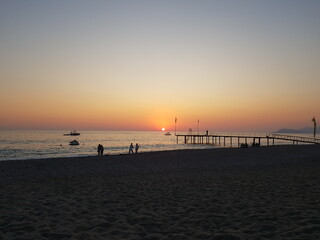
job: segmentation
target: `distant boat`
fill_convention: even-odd
[[[70,145],[79,145],[79,142],[76,140],[72,140],[74,141],[70,141],[69,144]]]
[[[169,136],[172,134],[169,132],[168,132],[163,135]]]
[[[81,134],[75,131],[71,131],[70,133],[66,134],[63,135],[66,136],[78,136]]]

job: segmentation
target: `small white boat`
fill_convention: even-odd
[[[169,132],[168,132],[163,135],[169,136],[172,134]]]
[[[74,141],[70,141],[69,144],[70,145],[79,145],[79,142],[76,140],[72,140]]]

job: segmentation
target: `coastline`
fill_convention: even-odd
[[[1,161],[0,183],[1,193],[2,217],[0,221],[0,239],[22,238],[27,239],[248,239],[320,239],[320,186],[320,145],[286,145],[244,149],[238,148],[227,148],[149,152],[130,155],[91,156],[87,157]]]

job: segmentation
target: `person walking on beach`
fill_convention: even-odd
[[[138,153],[139,147],[138,143],[136,143],[135,148],[135,153]]]
[[[134,149],[132,142],[129,147],[129,154],[133,153],[133,147]]]

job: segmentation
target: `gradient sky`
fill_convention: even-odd
[[[199,118],[201,130],[220,131],[271,131],[284,127],[296,128],[312,126],[311,118],[320,119],[320,0],[249,0],[193,0],[145,0],[86,1],[0,0],[0,129],[141,130],[174,129],[174,118],[178,118],[178,130],[196,129]]]

